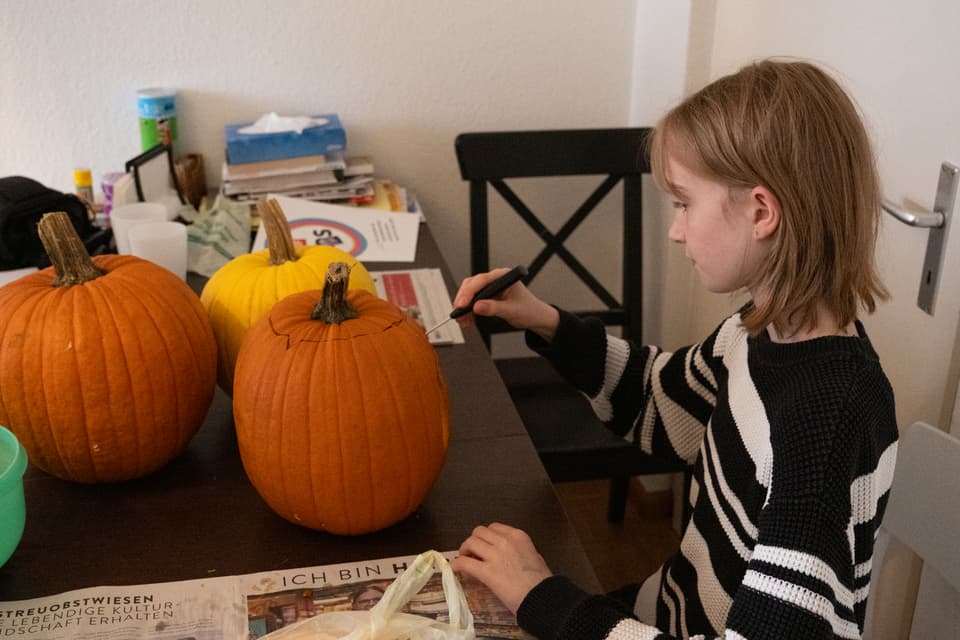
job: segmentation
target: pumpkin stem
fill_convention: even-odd
[[[321,299],[315,306],[310,319],[319,320],[328,324],[339,324],[343,321],[358,317],[358,313],[347,299],[347,295],[351,267],[342,261],[329,264]]]
[[[61,211],[44,214],[38,224],[38,235],[55,270],[56,276],[52,286],[68,286],[80,284],[96,279],[105,273],[93,263],[67,213]]]
[[[279,265],[289,261],[293,261],[297,259],[294,242],[288,222],[280,206],[274,199],[258,201],[256,207],[265,231],[269,253],[269,260],[271,265]]]

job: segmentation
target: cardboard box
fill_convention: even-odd
[[[323,114],[310,117],[317,119],[326,119],[326,123],[306,128],[300,133],[294,131],[248,134],[239,133],[240,129],[251,123],[225,125],[226,149],[227,163],[238,164],[276,160],[287,158],[328,154],[333,151],[343,152],[346,145],[345,133],[337,114]]]

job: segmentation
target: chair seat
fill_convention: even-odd
[[[677,471],[675,467],[645,454],[631,443],[608,430],[596,416],[587,398],[559,376],[545,359],[537,357],[496,360],[495,363],[523,422],[552,481],[572,481]],[[576,428],[558,429],[559,424],[576,425]]]

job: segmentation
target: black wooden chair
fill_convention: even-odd
[[[642,311],[642,175],[651,172],[642,147],[650,129],[642,128],[527,131],[465,133],[458,136],[455,145],[461,176],[470,182],[471,273],[487,272],[491,266],[527,265],[527,283],[534,279],[551,257],[556,256],[591,290],[603,307],[570,310],[578,314],[599,317],[608,326],[620,326],[622,336],[640,339]],[[679,471],[678,467],[644,454],[639,448],[608,431],[595,416],[585,397],[561,379],[542,357],[497,359],[497,366],[552,482],[611,478],[607,518],[614,523],[623,520],[630,476]],[[622,292],[616,297],[563,245],[611,190],[623,182]],[[504,181],[513,178],[539,178],[576,175],[603,175],[602,183],[555,233],[549,230]],[[518,256],[501,265],[490,265],[488,205],[488,185],[493,187],[545,244],[531,261]],[[477,325],[489,349],[491,335],[515,330],[499,319],[477,318]],[[563,308],[564,300],[549,300]]]

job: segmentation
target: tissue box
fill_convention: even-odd
[[[227,163],[240,164],[296,157],[328,154],[333,151],[344,151],[346,143],[345,133],[337,114],[324,114],[310,117],[327,120],[325,124],[304,128],[301,133],[293,131],[247,134],[238,133],[240,129],[251,123],[231,124],[225,126]]]

